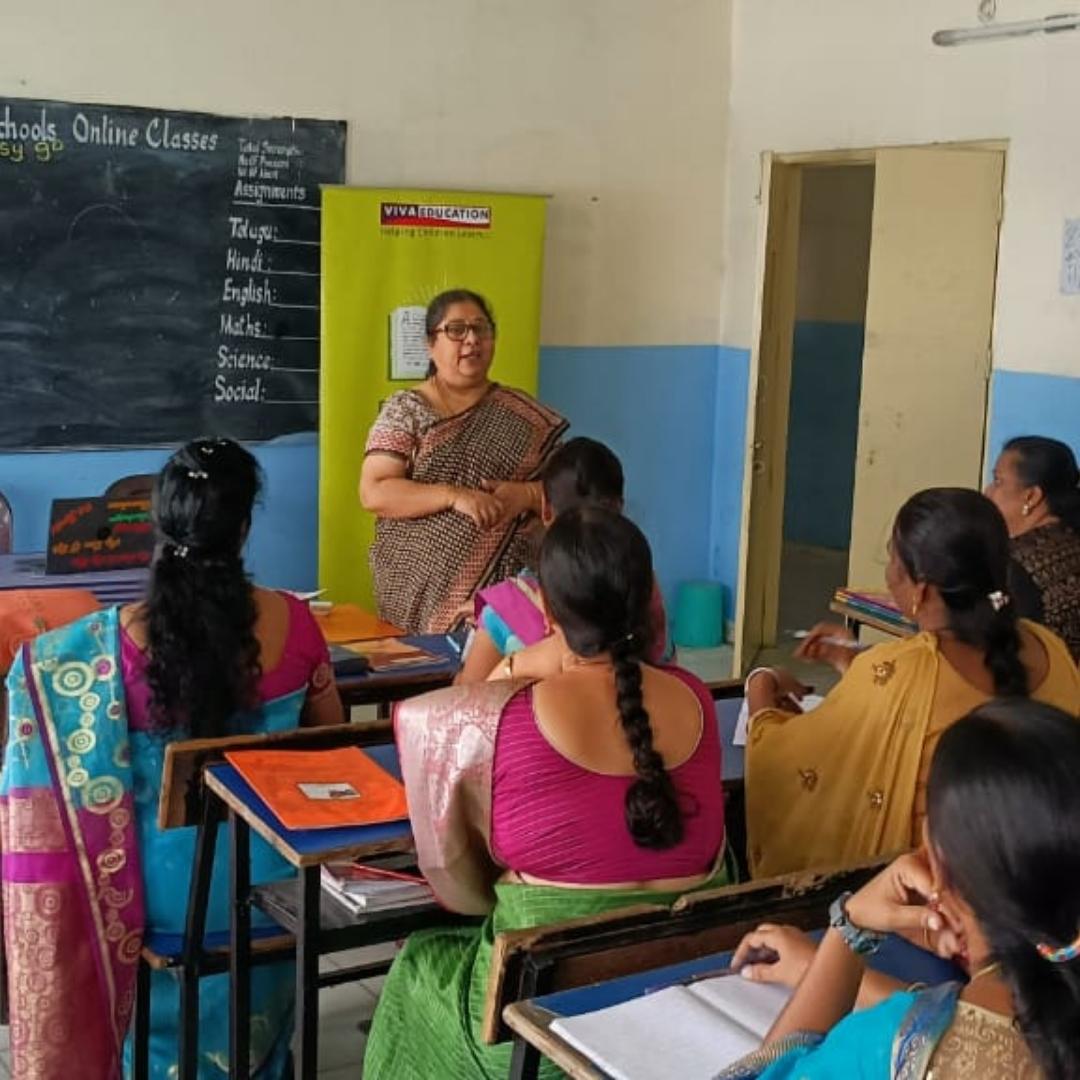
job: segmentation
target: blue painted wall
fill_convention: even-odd
[[[645,531],[652,545],[658,578],[670,606],[678,581],[731,573],[724,583],[733,585],[738,543],[737,508],[741,483],[745,413],[747,352],[711,346],[640,346],[632,347],[545,347],[541,353],[539,392],[541,399],[570,419],[573,434],[587,435],[607,443],[622,459],[627,481],[627,512]],[[714,524],[714,508],[719,497],[724,507]],[[723,476],[718,483],[717,453],[723,460]]]
[[[714,450],[711,485],[709,577],[725,585],[725,617],[728,624],[734,621],[742,508],[750,359],[750,350],[720,347],[718,352],[714,421]]]
[[[1080,458],[1080,378],[1074,377],[1003,370],[995,370],[992,377],[988,449],[985,470],[988,477],[1003,444],[1010,438],[1021,435],[1040,435],[1058,439],[1069,444]]]
[[[314,435],[290,437],[251,447],[266,473],[262,504],[257,510],[247,554],[248,565],[255,578],[266,585],[304,590],[316,587],[317,478],[318,454]],[[165,449],[12,454],[0,455],[0,489],[11,502],[15,527],[14,546],[17,552],[39,551],[44,549],[51,499],[101,493],[114,480],[124,475],[157,472],[169,454]]]
[[[587,434],[609,443],[625,463],[628,486],[628,512],[645,530],[653,546],[660,580],[670,603],[680,580],[709,577],[727,586],[727,618],[732,619],[737,574],[749,364],[748,350],[715,346],[658,346],[654,347],[547,347],[541,350],[540,396],[571,419],[576,434]],[[258,508],[247,559],[255,577],[266,584],[299,589],[315,587],[318,453],[314,436],[289,438],[253,448],[267,475],[262,507]],[[52,498],[101,491],[118,476],[158,470],[168,451],[147,450],[0,455],[0,488],[14,504],[16,551],[42,549]],[[1065,440],[1080,454],[1080,378],[996,370],[993,377],[988,467],[1006,439],[1017,434],[1045,434]],[[821,330],[800,330],[826,345],[829,356],[850,355],[853,334]]]
[[[798,321],[794,329],[784,512],[784,536],[789,541],[846,551],[850,542],[864,330],[862,324],[812,321]]]

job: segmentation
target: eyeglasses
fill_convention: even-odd
[[[484,318],[471,322],[460,320],[455,320],[435,329],[434,333],[443,332],[449,340],[459,343],[465,341],[470,331],[474,334],[477,340],[484,341],[492,339],[495,335],[495,328],[493,324]]]

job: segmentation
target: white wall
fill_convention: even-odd
[[[994,364],[1001,369],[1080,376],[1080,297],[1062,297],[1058,288],[1064,218],[1080,216],[1080,139],[1075,107],[1080,98],[1080,32],[946,48],[931,45],[931,33],[939,28],[976,24],[976,0],[821,0],[798,4],[785,0],[738,0],[733,25],[724,327],[723,342],[744,347],[751,343],[760,153],[996,138],[1009,140],[995,319]],[[1041,17],[1061,8],[1048,0],[1001,0],[999,20]]]
[[[281,0],[95,0],[91,3],[7,0],[0,15],[0,95],[206,110],[236,114],[291,114],[349,121],[348,179],[352,184],[472,187],[552,193],[545,290],[544,341],[567,345],[675,344],[719,341],[730,0]]]

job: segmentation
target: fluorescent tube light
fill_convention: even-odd
[[[932,35],[933,43],[940,46],[952,46],[973,41],[1022,36],[1039,33],[1053,33],[1080,28],[1080,14],[1061,14],[1048,16],[1045,18],[1001,23],[993,22],[974,27],[939,30]]]

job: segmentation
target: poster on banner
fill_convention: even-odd
[[[325,187],[322,195],[320,476],[319,481],[319,582],[334,602],[353,602],[374,610],[368,552],[374,533],[374,518],[359,506],[358,484],[366,435],[385,399],[427,377],[428,356],[424,322],[428,302],[446,289],[467,288],[483,294],[491,303],[499,330],[491,379],[535,394],[537,382],[542,268],[546,200],[543,196],[421,190]]]

